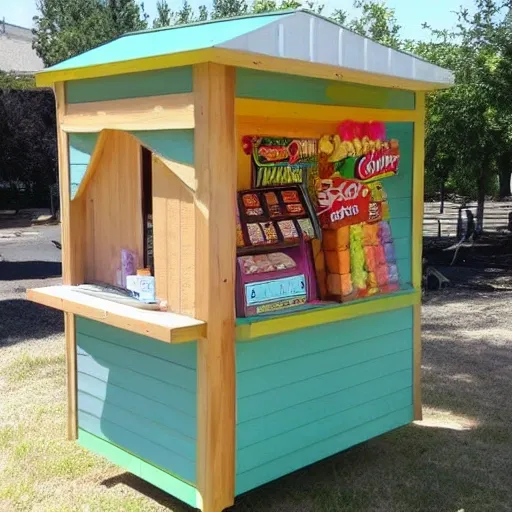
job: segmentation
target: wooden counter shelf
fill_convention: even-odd
[[[140,334],[168,343],[181,343],[193,341],[206,336],[206,323],[186,316],[169,312],[151,311],[139,309],[107,300],[98,298],[76,291],[70,286],[54,286],[27,290],[27,299],[57,309]]]

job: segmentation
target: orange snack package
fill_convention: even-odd
[[[379,245],[379,227],[377,223],[375,224],[363,224],[363,246],[367,246]]]
[[[330,273],[339,274],[346,274],[350,273],[350,251],[347,249],[343,250],[333,251],[325,251],[325,258],[328,270]]]
[[[376,247],[369,245],[371,246],[364,246],[365,261],[366,269],[370,272],[374,273],[377,266],[377,264],[375,255],[375,251]]]
[[[335,230],[323,230],[323,248],[326,250],[335,251],[340,249],[343,250],[349,248],[349,226],[345,226]]]
[[[349,296],[353,291],[353,287],[351,278],[351,274],[329,274],[327,278],[327,287],[329,294],[334,295],[345,297]]]

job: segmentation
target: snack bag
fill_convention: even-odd
[[[365,270],[365,256],[362,243],[363,239],[363,228],[361,223],[356,225],[350,226],[350,257],[352,281],[355,288],[359,296],[364,296],[366,291],[367,272]]]

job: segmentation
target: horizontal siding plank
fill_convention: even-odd
[[[237,430],[237,445],[239,451],[247,447],[264,441],[291,431],[299,427],[315,424],[324,418],[338,412],[347,411],[358,406],[387,396],[404,389],[411,389],[412,375],[412,369],[401,371],[332,393],[327,394],[319,398],[290,407],[286,407],[286,397],[283,395],[283,408],[275,413],[238,425]],[[411,351],[407,356],[411,358]]]
[[[412,329],[413,323],[413,312],[411,307],[398,310],[370,315],[363,319],[357,318],[344,321],[321,325],[310,328],[285,333],[256,341],[236,344],[236,357],[238,373],[290,359],[338,347],[366,339],[393,333],[401,329]]]
[[[401,409],[393,411],[386,415],[338,434],[332,437],[276,460],[253,469],[242,474],[238,473],[236,479],[236,496],[249,490],[332,455],[408,423],[412,421],[412,406],[408,406]]]
[[[412,386],[381,398],[323,418],[313,423],[302,426],[274,437],[241,449],[237,453],[237,473],[242,474],[247,471],[305,448],[335,436],[340,433],[360,426],[393,412],[412,405]]]
[[[411,347],[407,350],[368,361],[364,363],[324,374],[312,378],[299,381],[287,386],[277,388],[238,400],[237,416],[239,432],[243,431],[245,423],[250,423],[255,419],[268,416],[290,407],[313,400],[319,400],[328,393],[340,391],[359,385],[371,380],[380,378],[399,371],[412,369],[412,338]]]
[[[277,73],[272,73],[242,68],[236,68],[236,97],[303,103],[373,108],[413,110],[415,103],[414,92],[357,84]]]
[[[399,332],[373,338],[356,343],[289,360],[284,364],[274,364],[257,369],[239,373],[237,381],[238,397],[242,398],[301,380],[349,366],[360,364],[366,361],[411,348],[412,332],[409,328]],[[341,331],[339,337],[344,335]]]
[[[394,219],[399,218],[406,218],[411,217],[412,213],[412,197],[397,197],[397,198],[389,200],[389,205],[390,217]]]
[[[79,434],[78,441],[80,445],[95,453],[102,455],[117,465],[127,470],[133,474],[149,482],[193,507],[197,506],[197,489],[189,484],[184,482],[167,472],[157,467],[152,465],[121,448],[111,443],[80,429]]]
[[[197,376],[196,371],[171,362],[117,345],[80,333],[77,334],[77,345],[92,357],[98,357],[107,363],[122,364],[123,367],[168,383],[181,387],[195,393]]]
[[[412,270],[411,257],[397,259],[397,264],[399,275],[399,279],[401,286],[412,286],[411,281],[412,283]]]
[[[195,343],[188,343],[172,345],[163,343],[152,338],[104,324],[81,317],[77,317],[76,326],[77,332],[146,354],[196,370],[197,349]]]
[[[172,384],[163,382],[154,378],[105,361],[101,359],[91,357],[79,347],[77,358],[77,368],[81,375],[86,375],[98,380],[138,394],[163,404],[194,418],[196,417],[196,394]],[[95,386],[96,392],[98,392],[98,386]]]
[[[161,423],[157,423],[153,417],[151,420],[143,417],[139,414],[117,406],[108,401],[103,401],[89,394],[79,390],[78,395],[78,410],[86,413],[97,418],[104,434],[108,437],[110,424],[123,427],[135,434],[150,439],[155,443],[193,462],[196,457],[196,443],[194,439],[179,432]]]
[[[412,229],[412,221],[411,216],[407,218],[391,218],[390,223],[392,234],[394,238],[404,238],[411,237]]]
[[[410,259],[411,255],[411,247],[412,243],[410,237],[406,237],[402,238],[394,239],[395,255],[397,260]]]
[[[196,479],[196,465],[194,461],[191,461],[180,455],[163,447],[144,436],[138,435],[123,427],[105,420],[100,420],[96,417],[79,410],[78,413],[79,427],[87,432],[121,447],[135,455],[161,468],[179,476],[183,479],[189,482],[195,483]]]
[[[66,92],[66,99],[68,103],[83,103],[88,102],[154,96],[179,93],[192,92],[192,66],[184,66],[159,70],[80,80],[73,80],[65,82]]]
[[[105,407],[110,405],[123,408],[142,418],[154,421],[174,430],[183,435],[195,439],[196,435],[196,418],[183,413],[174,407],[170,407],[152,399],[135,392],[130,391],[117,386],[109,382],[104,382],[84,373],[78,372],[78,392],[85,393],[102,402],[105,402]]]

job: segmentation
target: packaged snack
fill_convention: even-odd
[[[238,260],[242,265],[242,270],[244,274],[249,275],[254,274],[258,272],[258,267],[255,261],[253,256],[243,256],[238,258]]]
[[[260,216],[264,213],[262,208],[249,208],[247,209],[246,210],[246,215],[249,216]]]
[[[373,246],[365,246],[364,249],[366,268],[369,272],[374,272],[377,265],[376,262],[375,251],[375,247]]]
[[[308,218],[304,218],[302,219],[298,219],[298,223],[303,236],[306,241],[310,240],[314,238],[315,237],[314,228],[310,219]]]
[[[362,243],[363,233],[362,224],[358,224],[350,226],[350,262],[353,286],[361,293],[366,290],[367,273],[365,270],[365,256]]]
[[[259,245],[265,243],[265,239],[262,231],[258,223],[251,223],[247,225],[247,229],[250,241],[252,245]]]
[[[245,244],[243,236],[243,233],[240,225],[238,224],[236,228],[236,243],[237,247],[244,247]]]
[[[381,265],[383,266],[378,266],[375,273],[378,286],[381,287],[385,286],[388,282],[389,277],[388,276],[388,269],[387,265]]]
[[[387,263],[392,263],[396,261],[395,251],[394,246],[395,245],[391,242],[392,243],[385,243],[384,246],[385,254],[385,258]]]
[[[323,230],[323,238],[322,242],[324,250],[329,250],[348,249],[350,241],[349,234],[349,226],[345,226],[335,230]]]
[[[274,243],[278,242],[278,237],[274,224],[271,222],[268,222],[264,223],[260,223],[261,228],[262,228],[266,243]]]
[[[288,203],[296,203],[300,202],[300,199],[297,191],[295,190],[284,190],[282,191],[281,192],[281,196],[283,200],[283,202]]]
[[[273,217],[280,216],[282,215],[281,206],[278,204],[273,204],[275,205],[270,205],[269,208],[270,215]]]
[[[370,289],[375,288],[377,288],[377,281],[376,274],[373,272],[369,272],[368,275],[368,286]]]
[[[277,205],[278,203],[277,195],[273,192],[267,192],[263,195],[265,195],[265,199],[268,206]]]
[[[303,206],[299,203],[294,203],[296,204],[287,204],[286,207],[288,213],[294,215],[300,215],[304,214],[305,211]]]
[[[299,236],[295,226],[292,220],[284,220],[278,222],[279,228],[285,241],[296,240]]]
[[[350,251],[347,249],[339,251],[325,251],[325,257],[327,268],[330,273],[341,274],[346,274],[350,273]]]
[[[261,254],[263,255],[255,255],[254,257],[254,261],[258,269],[258,272],[271,272],[275,270],[275,268],[271,262],[266,254]]]
[[[244,194],[242,198],[244,206],[247,208],[253,208],[260,207],[260,202],[257,195],[252,193],[246,193],[248,194]]]
[[[393,264],[392,264],[388,266],[388,278],[389,282],[393,284],[397,284],[399,281],[398,270],[397,265]]]
[[[381,245],[374,247],[374,251],[376,264],[378,266],[386,265],[386,260],[384,247]]]
[[[379,236],[381,243],[388,243],[392,241],[391,230],[389,223],[386,221],[382,221],[378,223],[379,227]]]
[[[374,245],[379,245],[379,228],[378,224],[366,224],[366,222],[363,226],[363,245],[367,246]]]
[[[328,274],[327,279],[327,289],[329,294],[339,296],[346,297],[354,292],[351,276],[350,274],[345,274],[341,275],[332,273],[334,274]]]
[[[272,253],[267,255],[270,261],[277,271],[278,270],[291,269],[296,267],[296,263],[292,258],[285,254],[281,252]]]

